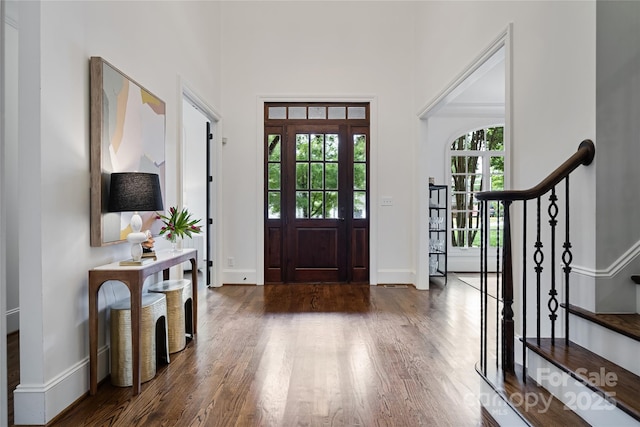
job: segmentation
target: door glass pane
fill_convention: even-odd
[[[311,191],[311,211],[310,218],[324,218],[323,206],[324,208],[323,197],[323,191]]]
[[[338,189],[338,163],[325,163],[325,189],[334,190]]]
[[[309,218],[309,192],[305,191],[296,191],[296,218]]]
[[[477,156],[469,156],[467,159],[468,163],[467,170],[468,173],[482,173],[482,165],[481,158]]]
[[[324,134],[311,134],[311,160],[316,161],[320,161],[324,160],[323,152],[324,148]]]
[[[338,154],[339,138],[337,134],[325,134],[325,161],[338,161]]]
[[[490,190],[504,190],[504,156],[490,156],[490,169],[491,175]]]
[[[328,107],[328,118],[331,119],[345,119],[346,117],[346,109],[343,105],[342,107]]]
[[[354,161],[358,162],[362,162],[366,161],[366,135],[360,135],[354,135]]]
[[[359,219],[360,218],[366,218],[366,192],[358,191],[354,191],[353,215],[353,218]]]
[[[296,165],[296,189],[309,189],[309,164],[305,163],[297,162]]]
[[[269,119],[286,119],[286,107],[269,107],[268,112]]]
[[[366,119],[366,108],[364,107],[348,107],[348,119]]]
[[[331,218],[333,219],[338,218],[338,191],[326,191],[325,194],[325,218]]]
[[[362,163],[355,163],[354,166],[354,184],[353,188],[357,190],[366,190],[366,164]]]
[[[306,119],[306,107],[289,107],[289,119]]]
[[[320,190],[324,189],[324,163],[311,163],[311,189],[320,189]]]
[[[452,173],[465,173],[466,171],[466,157],[460,156],[452,156],[451,159],[451,167]]]
[[[277,134],[273,134],[268,136],[268,161],[281,161],[281,136]]]
[[[322,106],[323,107],[309,107],[309,119],[326,119],[326,107]]]
[[[272,219],[276,219],[280,218],[281,209],[280,198],[280,192],[268,192],[268,218]]]
[[[279,190],[281,187],[281,176],[280,172],[281,168],[281,163],[268,163],[268,190]]]
[[[470,184],[470,189],[471,187],[474,192],[482,191],[482,174],[477,174],[473,175],[470,175],[469,177],[471,181]]]
[[[309,160],[309,134],[296,134],[296,160]]]

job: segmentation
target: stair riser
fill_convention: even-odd
[[[640,425],[638,421],[617,407],[611,401],[587,387],[581,382],[574,379],[564,371],[532,351],[528,351],[528,375],[540,385],[545,388],[568,407],[567,411],[571,409],[591,425],[614,425],[619,427]],[[611,378],[603,378],[602,381],[611,381]],[[596,375],[600,373],[589,373],[588,375]]]
[[[481,382],[481,394],[479,398],[482,407],[486,409],[497,423],[502,426],[524,427],[528,426],[513,408],[507,404],[499,394],[488,384],[483,379]]]
[[[570,339],[577,344],[607,359],[633,373],[640,376],[640,358],[637,357],[640,352],[640,342],[589,321],[578,316],[571,315],[570,318]]]

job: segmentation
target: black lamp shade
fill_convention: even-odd
[[[108,208],[109,212],[144,211],[158,211],[163,210],[163,205],[159,177],[157,174],[149,173],[131,172],[111,173],[109,201]]]

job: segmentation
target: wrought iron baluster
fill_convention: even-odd
[[[511,242],[511,232],[510,209],[511,201],[503,200],[504,208],[503,242],[502,281],[503,309],[502,324],[503,352],[503,368],[506,372],[515,373],[514,346],[515,331],[513,318],[514,316],[512,305],[513,305],[513,262]]]
[[[540,347],[541,329],[541,274],[543,270],[542,264],[544,259],[544,255],[542,251],[543,245],[541,241],[541,225],[540,221],[541,215],[541,198],[537,197],[537,217],[536,222],[537,232],[536,238],[535,249],[533,258],[536,265],[534,269],[536,273],[536,289],[537,321],[537,343]]]
[[[485,225],[485,207],[487,203],[486,201],[482,201],[480,206],[481,212],[481,218],[482,224],[480,228],[480,320],[481,324],[480,331],[480,364],[483,374],[486,375],[486,362],[485,345],[486,345],[484,337],[485,331],[485,321],[484,303],[485,281],[484,256],[485,247],[484,236],[486,234]]]
[[[500,320],[501,322],[500,309],[501,293],[500,280],[501,278],[500,273],[501,269],[500,267],[501,263],[500,250],[500,207],[504,202],[497,204],[498,208],[498,212],[496,214],[497,221],[496,222],[496,267],[495,280],[496,318],[495,332],[496,334],[496,354],[499,355],[499,349],[502,348],[503,355],[502,359],[504,359],[504,339],[502,340],[502,344],[501,346]],[[496,356],[496,367],[498,367],[501,358]],[[504,338],[504,331],[502,331],[502,337]]]
[[[570,234],[570,224],[569,201],[569,176],[567,176],[565,183],[566,187],[565,214],[565,219],[566,223],[565,228],[565,239],[563,246],[564,250],[562,256],[563,265],[563,270],[565,277],[565,342],[568,347],[569,343],[569,284],[571,268],[571,264],[573,256],[571,251]]]
[[[551,230],[551,287],[548,293],[550,297],[548,303],[549,313],[549,317],[551,324],[551,339],[552,345],[555,345],[555,329],[557,316],[558,305],[556,283],[556,261],[555,257],[556,253],[556,244],[555,240],[557,223],[558,208],[556,190],[555,192],[555,185],[552,189],[549,199],[550,203],[548,209],[549,218],[549,223]]]
[[[522,355],[523,381],[525,384],[527,380],[526,369],[526,357],[527,323],[527,273],[527,217],[527,201],[523,200],[523,236],[522,277]]]

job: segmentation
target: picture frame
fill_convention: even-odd
[[[108,212],[110,176],[112,172],[142,172],[155,173],[159,175],[164,205],[166,206],[165,191],[165,165],[166,105],[162,100],[112,65],[100,57],[90,57],[90,201],[91,207],[90,228],[90,245],[94,247],[105,246],[123,242],[130,231],[130,219],[133,212]],[[158,235],[161,224],[157,221],[155,212],[140,212],[143,222],[142,230],[150,230],[153,235]]]

